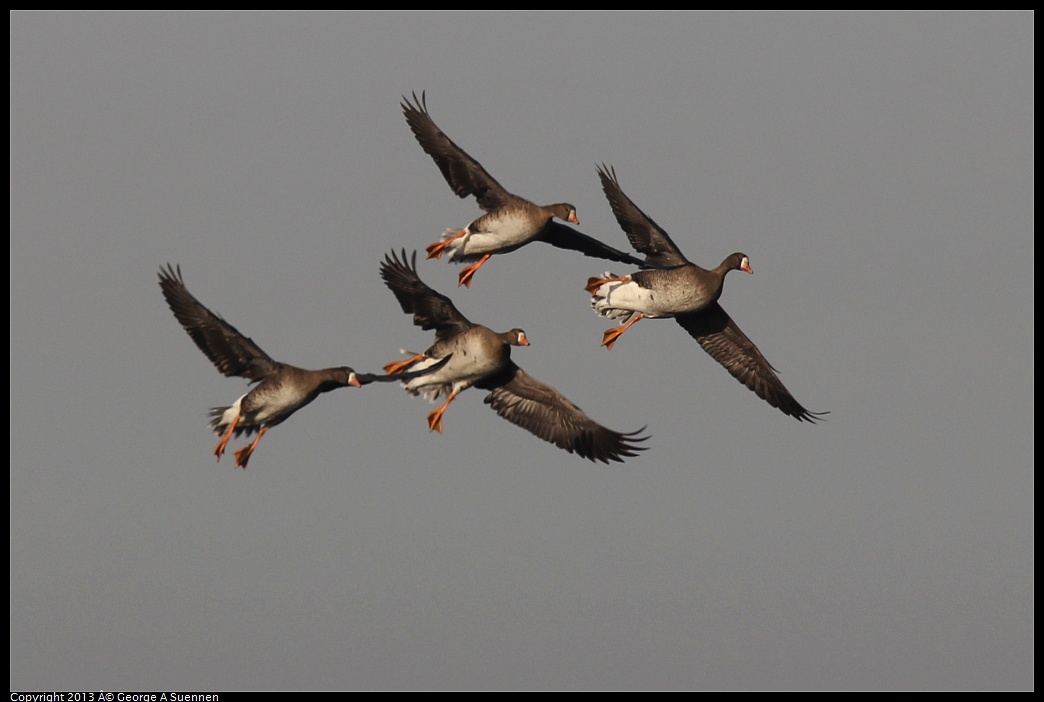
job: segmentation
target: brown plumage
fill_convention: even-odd
[[[393,252],[381,263],[381,275],[405,312],[413,315],[414,323],[423,329],[435,331],[436,342],[424,354],[412,354],[408,360],[388,364],[385,368],[391,375],[407,368],[425,369],[450,353],[451,361],[441,369],[404,382],[405,389],[413,395],[423,394],[433,400],[446,395],[446,401],[428,417],[430,431],[442,431],[442,414],[460,392],[472,386],[490,391],[485,400],[500,416],[558,447],[592,461],[621,461],[646,448],[637,444],[649,438],[637,435],[643,430],[627,433],[615,432],[595,422],[578,407],[555,389],[533,378],[511,361],[509,347],[530,345],[522,329],[499,333],[471,322],[456,309],[450,299],[428,287],[417,275],[415,251],[408,265],[404,250],[401,259]]]
[[[175,269],[169,265],[159,271],[159,282],[163,295],[176,318],[199,348],[223,375],[244,377],[258,384],[229,407],[213,407],[209,413],[211,425],[217,435],[222,437],[214,452],[219,461],[231,437],[259,433],[251,445],[235,451],[236,465],[245,468],[262,435],[270,428],[283,422],[322,393],[346,386],[357,387],[371,383],[401,380],[403,376],[359,374],[349,367],[308,370],[275,361],[250,339],[199,302],[186,288],[179,267]]]
[[[428,258],[440,258],[448,249],[450,261],[475,262],[460,273],[458,284],[470,287],[472,276],[492,255],[507,253],[534,241],[543,241],[557,247],[578,251],[585,255],[641,267],[646,267],[640,259],[613,248],[554,219],[578,224],[575,207],[565,202],[544,206],[537,205],[506,190],[473,158],[446,136],[432,120],[427,110],[424,93],[419,100],[414,92],[412,102],[404,97],[401,106],[408,124],[422,147],[434,161],[455,194],[462,198],[474,196],[478,204],[486,213],[463,228],[445,229],[442,240],[427,246]]]
[[[586,288],[592,295],[592,307],[602,316],[629,321],[604,333],[603,345],[610,349],[621,334],[643,317],[655,318],[672,317],[717,361],[739,381],[772,406],[801,421],[817,421],[824,413],[808,412],[787,390],[768,361],[718,303],[726,274],[734,269],[752,273],[747,255],[740,253],[733,253],[714,269],[708,270],[689,262],[666,233],[624,194],[612,169],[603,166],[598,169],[604,192],[618,222],[636,251],[645,255],[647,262],[663,269],[640,271],[621,277],[607,272],[602,278],[589,278]]]

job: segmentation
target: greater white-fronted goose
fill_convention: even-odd
[[[659,269],[639,271],[623,277],[607,272],[600,278],[591,277],[585,289],[592,294],[592,307],[601,316],[629,321],[605,332],[602,344],[610,349],[621,334],[642,318],[674,318],[704,349],[739,381],[772,406],[801,421],[817,421],[823,413],[809,412],[787,390],[768,361],[718,303],[726,274],[734,269],[752,273],[748,257],[742,253],[733,253],[714,269],[706,270],[688,261],[665,231],[635,205],[621,190],[615,172],[603,165],[598,171],[604,191],[616,218],[635,250],[645,255],[648,263],[658,265]]]
[[[510,360],[510,346],[529,346],[524,330],[516,329],[497,334],[486,327],[472,323],[457,310],[450,299],[427,286],[416,273],[416,251],[408,264],[405,250],[400,258],[393,252],[381,263],[381,276],[407,314],[412,314],[415,324],[425,330],[435,330],[435,344],[422,354],[403,351],[412,357],[388,364],[384,368],[391,376],[409,369],[426,369],[449,355],[451,361],[441,369],[424,376],[404,380],[403,387],[413,395],[423,394],[434,402],[441,396],[447,397],[442,405],[428,415],[430,431],[442,432],[442,416],[451,402],[460,392],[472,386],[491,391],[485,400],[500,416],[558,447],[592,461],[621,461],[646,448],[637,444],[649,438],[637,435],[642,431],[619,433],[597,423],[558,391],[530,376]]]
[[[470,223],[467,227],[446,229],[441,240],[426,247],[428,258],[440,258],[448,249],[450,261],[472,263],[460,272],[458,285],[470,286],[473,275],[493,255],[511,252],[533,241],[542,241],[560,248],[578,251],[585,255],[641,267],[646,267],[640,259],[613,248],[560,222],[556,218],[578,225],[575,206],[567,203],[539,206],[506,190],[476,161],[444,134],[428,114],[424,93],[419,100],[414,92],[412,102],[404,96],[401,104],[406,120],[423,149],[435,162],[455,194],[462,198],[473,195],[481,209],[487,213]]]
[[[402,380],[402,376],[359,374],[349,367],[308,370],[275,361],[250,339],[198,301],[186,288],[180,270],[168,264],[166,269],[160,268],[159,283],[164,296],[174,315],[198,347],[223,375],[244,377],[258,384],[228,407],[216,407],[209,410],[210,424],[221,439],[213,451],[219,462],[231,437],[258,433],[253,442],[235,452],[236,466],[245,468],[260,439],[268,429],[283,422],[322,393],[346,386],[359,387],[370,383]],[[427,369],[414,375],[420,375],[433,369]]]

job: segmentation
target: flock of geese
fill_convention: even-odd
[[[554,388],[530,376],[511,360],[510,347],[530,345],[523,329],[499,333],[467,319],[446,296],[430,288],[418,275],[415,255],[388,253],[380,266],[382,279],[417,327],[435,332],[435,343],[423,353],[404,352],[410,357],[384,365],[385,374],[364,374],[347,367],[307,370],[271,358],[253,341],[197,300],[187,289],[179,267],[168,265],[158,273],[161,290],[176,319],[221,374],[246,378],[257,385],[229,406],[210,410],[210,424],[220,439],[213,452],[219,461],[232,437],[257,434],[253,441],[235,452],[235,465],[244,469],[263,435],[323,393],[342,387],[399,380],[407,392],[444,402],[428,415],[429,430],[441,432],[444,412],[459,394],[471,386],[490,391],[484,401],[500,416],[564,450],[595,462],[621,461],[645,449],[643,430],[621,433],[602,426]],[[639,269],[625,276],[607,272],[586,282],[593,310],[601,316],[622,321],[604,333],[602,345],[610,350],[622,334],[641,319],[672,318],[740,382],[772,406],[800,421],[815,422],[824,413],[808,412],[783,385],[772,366],[718,303],[726,274],[734,269],[753,273],[747,255],[735,252],[713,269],[704,269],[688,261],[665,231],[635,205],[621,189],[614,170],[603,165],[597,169],[604,192],[618,222],[641,259],[611,247],[565,223],[578,224],[575,206],[564,202],[541,207],[508,191],[475,160],[443,133],[429,115],[424,94],[418,99],[415,93],[401,104],[406,121],[424,151],[433,159],[456,196],[474,196],[484,214],[463,228],[447,229],[440,240],[426,247],[427,257],[469,264],[459,273],[458,286],[470,287],[477,272],[495,255],[506,254],[537,240]]]

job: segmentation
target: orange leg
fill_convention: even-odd
[[[604,332],[602,345],[609,349],[611,349],[618,338],[621,335],[636,322],[643,318],[643,314],[639,313],[630,319],[627,323],[620,326],[609,329]]]
[[[593,295],[602,284],[613,282],[628,282],[631,280],[630,276],[623,276],[625,277],[603,278],[590,277],[585,288],[587,292]]]
[[[249,460],[257,445],[260,439],[268,429],[264,427],[259,431],[258,435],[252,443],[247,447],[242,448],[236,451],[235,455],[236,461],[236,466],[245,469]]]
[[[469,288],[470,288],[472,278],[475,273],[491,256],[491,254],[485,254],[475,263],[465,268],[459,275],[459,280],[458,285],[464,285]]]
[[[423,354],[417,354],[406,360],[391,362],[382,366],[386,374],[391,375],[403,373],[410,365],[425,358]]]
[[[447,239],[436,242],[426,247],[427,255],[428,259],[434,258],[438,259],[442,256],[446,249],[452,242],[466,234],[467,230],[466,229],[460,231],[455,235]]]
[[[231,438],[234,430],[240,420],[240,416],[237,415],[222,438],[217,445],[214,451],[215,457],[216,455],[218,462],[225,451],[227,444]]]
[[[457,394],[456,392],[451,392],[446,401],[437,409],[432,412],[428,415],[429,430],[432,431],[442,432],[442,416],[445,411]]]

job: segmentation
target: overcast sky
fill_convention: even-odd
[[[15,13],[11,14],[11,513],[11,689],[1033,689],[1034,15],[1030,13]],[[180,264],[189,290],[277,359],[310,368],[350,364],[365,373],[431,343],[380,282],[378,263],[390,249],[418,250],[481,213],[473,199],[458,200],[402,119],[400,97],[424,89],[434,121],[508,189],[536,201],[575,203],[583,232],[627,249],[597,180],[596,163],[614,165],[623,190],[696,262],[711,268],[735,250],[749,254],[754,275],[730,274],[721,302],[807,409],[831,413],[817,426],[786,417],[738,384],[672,320],[643,320],[607,352],[583,286],[589,276],[627,268],[538,244],[488,262],[470,290],[455,287],[458,266],[422,259],[419,274],[477,324],[526,330],[532,346],[514,349],[514,361],[619,432],[648,426],[650,450],[624,464],[590,464],[498,418],[472,388],[450,406],[441,435],[427,432],[428,403],[386,383],[328,393],[264,436],[246,472],[214,457],[206,409],[235,401],[248,383],[220,375],[172,317],[156,283],[161,264]]]

